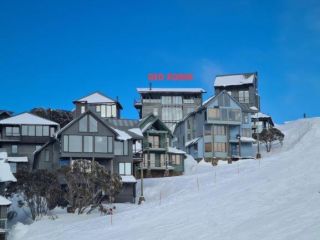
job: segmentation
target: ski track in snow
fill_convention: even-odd
[[[143,205],[117,204],[117,211],[113,218],[113,224],[110,223],[110,216],[100,216],[97,212],[90,215],[80,215],[68,214],[59,209],[57,220],[49,220],[47,217],[30,225],[17,224],[14,228],[10,237],[11,240],[47,240],[60,239],[64,240],[107,239],[137,239],[141,240],[160,239],[198,239],[241,240],[256,239],[265,240],[320,239],[320,159],[320,117],[289,122],[278,127],[285,133],[285,140],[283,146],[275,145],[271,153],[262,152],[263,158],[260,162],[256,160],[244,160],[239,163],[224,164],[214,167],[207,163],[194,164],[188,159],[186,169],[187,175],[178,177],[145,179],[145,195],[146,201]],[[199,182],[199,191],[196,183]],[[139,181],[136,186],[141,186]],[[138,196],[140,191],[138,187]]]

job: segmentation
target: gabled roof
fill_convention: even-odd
[[[259,112],[254,114],[253,114],[251,118],[252,118],[252,121],[265,121],[269,122],[273,127],[274,125],[274,123],[271,116],[268,115],[261,112]]]
[[[120,103],[118,101],[111,98],[99,92],[95,92],[93,93],[88,95],[77,100],[73,101],[74,103],[78,102],[95,103],[115,103],[119,105],[122,110],[122,107]]]
[[[157,117],[155,116],[152,113],[148,115],[145,118],[141,119],[139,123],[139,127],[141,128],[142,133],[144,133],[149,129],[156,123],[157,123],[164,129],[169,132],[170,135],[172,135],[172,133],[170,129]]]
[[[175,128],[191,116],[194,115],[199,112],[206,108],[209,104],[221,95],[223,94],[227,94],[241,109],[247,111],[247,108],[230,95],[228,94],[226,90],[223,90],[217,95],[209,97],[206,101],[204,101],[202,105],[195,110],[196,111],[191,112],[185,116],[182,120],[177,123]]]
[[[207,92],[203,89],[201,88],[137,88],[137,92],[142,93],[151,93],[149,92],[158,93],[177,93],[175,92],[182,93],[203,93]]]
[[[78,121],[83,117],[86,115],[92,115],[92,116],[106,127],[112,131],[115,135],[119,136],[119,135],[112,126],[111,126],[103,119],[96,114],[89,110],[87,110],[87,111],[81,114],[81,115],[74,119],[65,126],[59,130],[56,134],[56,138],[57,137],[63,132]]]
[[[133,119],[124,119],[108,118],[110,119],[105,119],[114,129],[120,136],[117,138],[120,140],[125,140],[130,138],[128,137],[135,139],[142,139],[143,137],[142,133],[139,127],[139,120]]]
[[[215,79],[214,86],[217,87],[236,86],[248,84],[253,84],[257,73],[242,73],[240,74],[235,74],[221,75],[217,75]]]
[[[15,116],[4,119],[0,121],[0,125],[20,125],[24,124],[29,125],[54,125],[59,126],[59,124],[57,123],[46,119],[35,115],[30,113],[22,113]]]

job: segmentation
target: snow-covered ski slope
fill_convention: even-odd
[[[275,145],[272,153],[267,154],[263,151],[263,158],[260,162],[256,160],[246,160],[231,165],[222,164],[215,168],[206,163],[194,164],[191,160],[187,160],[187,175],[178,177],[145,180],[145,196],[147,201],[142,206],[134,205],[117,205],[118,209],[113,218],[113,224],[111,225],[109,216],[100,216],[99,213],[81,216],[63,213],[58,214],[58,220],[43,219],[28,226],[18,223],[10,239],[36,240],[41,239],[81,240],[92,239],[121,239],[125,240],[136,239],[187,239],[248,240],[252,239],[289,240],[298,239],[307,240],[312,239],[316,240],[320,239],[320,117],[289,122],[279,127],[286,135],[283,147]]]

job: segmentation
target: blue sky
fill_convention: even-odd
[[[154,82],[153,87],[202,87],[208,91],[205,97],[213,94],[213,82],[215,74],[258,71],[262,109],[266,113],[271,114],[276,122],[281,122],[300,118],[304,112],[309,116],[320,116],[319,98],[320,94],[320,40],[320,3],[316,1],[173,1],[88,1],[44,1],[17,1],[13,0],[0,2],[0,109],[9,109],[17,113],[36,107],[47,107],[63,109],[72,109],[72,101],[94,91],[98,90],[113,98],[118,96],[124,108],[122,117],[137,118],[137,113],[133,106],[134,98],[138,97],[135,88],[148,86],[148,73],[193,73],[194,81],[169,81]]]

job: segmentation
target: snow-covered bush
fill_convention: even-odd
[[[31,218],[34,220],[40,218],[48,213],[48,210],[51,210],[57,206],[58,199],[61,197],[61,193],[60,185],[57,178],[57,175],[46,170],[37,170],[32,172],[24,171],[20,171],[16,174],[17,182],[15,183],[11,183],[7,190],[7,194],[11,195],[18,194],[22,199],[19,204],[21,207],[25,206],[29,208],[31,214]]]
[[[97,207],[105,196],[107,196],[110,203],[114,202],[115,195],[120,192],[122,185],[120,176],[117,174],[112,174],[104,167],[95,161],[78,160],[73,162],[72,167],[64,169],[64,174],[67,187],[66,192],[66,199],[69,203],[68,212],[73,212],[77,211],[78,214],[82,214],[90,205],[93,206],[91,210]]]

